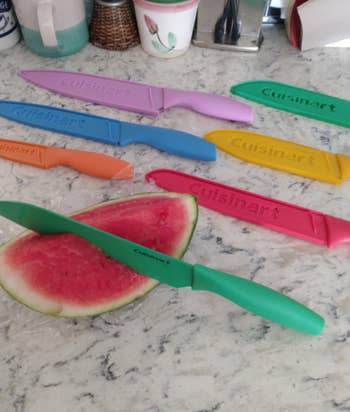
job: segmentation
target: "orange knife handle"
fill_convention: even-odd
[[[133,165],[126,161],[103,154],[93,152],[51,147],[47,150],[45,162],[47,167],[51,167],[57,165],[63,165],[68,166],[80,172],[97,177],[109,179],[113,178],[116,179],[128,179],[133,177]]]
[[[336,154],[336,158],[337,158],[341,174],[342,179],[345,179],[350,177],[350,157],[349,155],[341,154]]]

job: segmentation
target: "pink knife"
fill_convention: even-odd
[[[330,247],[340,244],[350,243],[350,221],[345,220],[315,211],[246,191],[180,172],[168,169],[155,169],[146,174],[146,180],[154,183],[161,188],[182,193],[188,193],[197,197],[198,204],[226,215],[254,223],[285,234]]]
[[[252,123],[253,119],[252,107],[231,98],[204,92],[173,89],[140,83],[83,73],[58,70],[22,70],[18,73],[24,79],[46,89],[71,97],[108,106],[149,115],[158,115],[162,109],[180,106],[187,108],[202,114],[228,120]]]

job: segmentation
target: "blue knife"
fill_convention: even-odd
[[[177,130],[166,128],[144,125],[121,121],[105,117],[37,104],[23,102],[9,101],[2,100],[0,103],[0,116],[31,126],[65,134],[76,136],[93,140],[104,143],[123,146],[133,143],[143,143],[168,153],[183,157],[199,160],[214,161],[216,158],[216,147],[214,144],[194,135]]]

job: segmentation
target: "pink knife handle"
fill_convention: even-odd
[[[164,97],[164,109],[179,106],[188,108],[205,115],[228,120],[252,123],[253,119],[253,112],[251,107],[247,105],[227,97],[202,92],[192,91],[187,91],[165,88],[163,89]]]
[[[350,242],[350,222],[345,220],[292,204],[246,191],[237,188],[169,169],[157,169],[146,173],[146,180],[156,183],[161,188],[182,193],[189,193],[196,196],[199,205],[206,207],[212,210],[274,230],[319,244],[325,244],[329,247]]]

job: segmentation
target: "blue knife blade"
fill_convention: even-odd
[[[214,161],[216,158],[216,148],[214,144],[192,134],[173,129],[137,124],[95,115],[26,102],[6,101],[2,100],[0,103],[0,116],[34,127],[93,140],[104,143],[123,146],[133,143],[143,143],[168,153],[187,158],[199,160]]]

